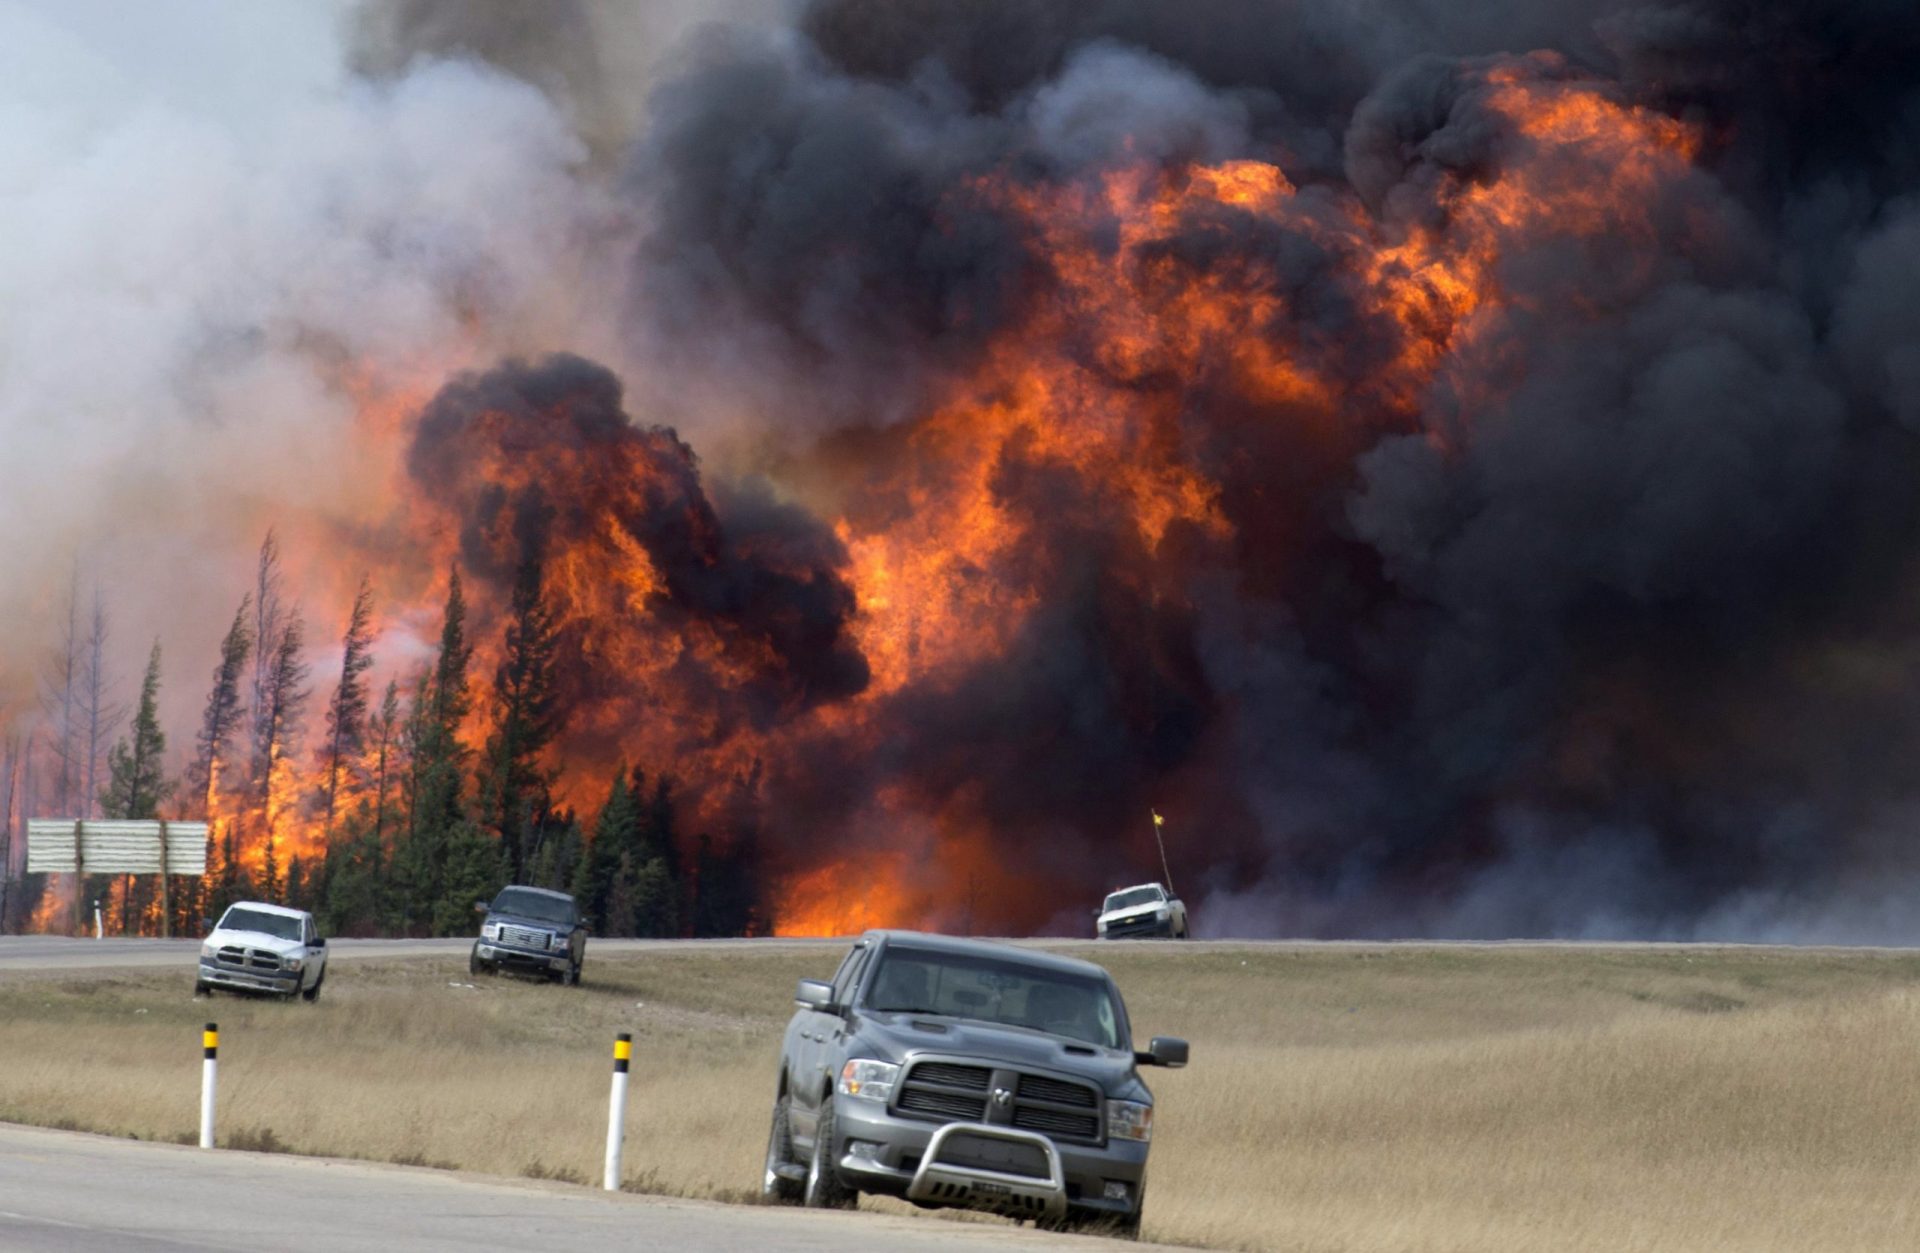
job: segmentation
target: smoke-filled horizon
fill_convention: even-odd
[[[563,645],[560,755],[598,783],[623,760],[677,775],[712,816],[750,778],[776,918],[790,929],[853,920],[1077,932],[1102,890],[1160,874],[1149,811],[1167,815],[1172,869],[1201,933],[1915,940],[1916,581],[1920,400],[1920,17],[1896,3],[1285,1],[1206,5],[848,0],[738,5],[724,22],[580,1],[531,22],[516,5],[367,5],[316,21],[289,7],[209,49],[231,93],[170,82],[111,16],[0,9],[17,73],[0,94],[0,226],[22,245],[0,265],[0,427],[8,472],[0,582],[0,701],[24,707],[76,562],[109,593],[128,686],[156,632],[167,650],[169,734],[186,743],[219,638],[270,524],[320,640],[370,571],[392,673],[424,657],[448,561],[472,576],[478,639],[498,634],[528,518],[539,518]],[[280,75],[240,72],[278,36]]]

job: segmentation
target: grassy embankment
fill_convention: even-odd
[[[1164,1241],[1242,1249],[1353,1250],[1908,1249],[1920,1247],[1920,956],[1757,949],[1353,948],[1234,950],[1142,944],[1098,950],[1126,989],[1140,1035],[1184,1034],[1193,1040],[1193,1067],[1148,1074],[1160,1100],[1146,1235]],[[795,978],[830,973],[837,951],[819,950],[692,952],[593,962],[579,991],[506,980],[475,981],[446,959],[342,964],[316,1006],[186,996],[187,974],[12,975],[0,983],[0,1119],[159,1139],[189,1139],[197,1125],[200,1023],[222,1024],[222,1144],[598,1182],[611,1034],[631,1029],[637,1038],[626,1165],[630,1188],[741,1200],[755,1192],[779,1034]]]

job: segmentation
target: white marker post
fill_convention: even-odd
[[[203,1079],[199,1141],[199,1148],[210,1149],[214,1147],[214,1129],[217,1070],[218,1031],[216,1023],[208,1021],[203,1032]]]
[[[604,1190],[617,1191],[619,1187],[629,1068],[632,1048],[630,1033],[618,1033],[614,1047],[610,1100],[610,1115],[605,1156]]]

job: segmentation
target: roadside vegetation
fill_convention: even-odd
[[[1268,949],[1140,944],[1091,949],[1121,980],[1139,1035],[1184,1035],[1194,1042],[1190,1069],[1148,1072],[1159,1103],[1145,1234],[1152,1240],[1230,1249],[1353,1250],[1909,1249],[1920,1246],[1920,1208],[1910,1199],[1920,1157],[1920,955],[1759,949],[1365,946]],[[747,1201],[756,1193],[778,1041],[795,979],[829,974],[840,949],[694,950],[594,961],[580,990],[467,976],[463,961],[431,959],[343,964],[318,1005],[187,996],[190,973],[9,976],[0,986],[0,1119],[151,1139],[189,1141],[197,1124],[200,1023],[221,1023],[220,1143],[228,1147],[340,1156],[598,1184],[613,1032],[635,1033],[625,1186],[665,1194]]]

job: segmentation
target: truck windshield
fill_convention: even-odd
[[[507,888],[499,893],[490,907],[491,912],[519,916],[547,922],[570,924],[574,921],[574,904],[567,899],[525,889]]]
[[[873,1011],[935,1014],[1028,1028],[1108,1048],[1120,1048],[1119,1016],[1105,981],[1006,960],[889,945],[869,985],[864,1006]]]
[[[1165,898],[1158,887],[1142,887],[1115,893],[1106,898],[1103,913],[1138,906],[1160,903]]]
[[[235,906],[228,910],[219,923],[219,929],[245,931],[269,935],[278,938],[295,940],[302,939],[300,918]]]

